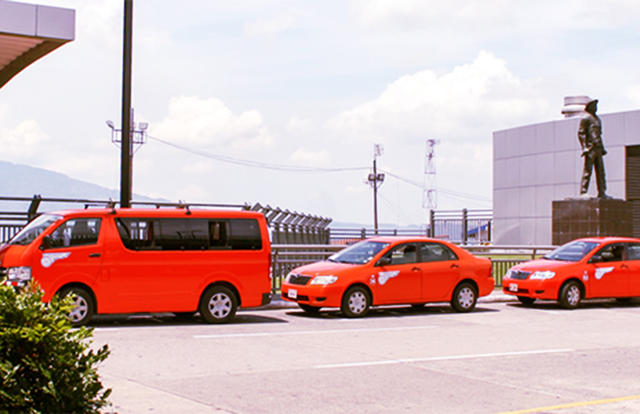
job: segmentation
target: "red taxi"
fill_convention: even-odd
[[[376,237],[359,242],[337,253],[327,260],[299,267],[290,272],[283,282],[281,291],[283,299],[296,302],[306,312],[317,312],[323,307],[339,307],[346,317],[360,317],[366,315],[371,306],[401,304],[420,306],[428,302],[450,302],[453,309],[459,312],[468,312],[474,309],[478,297],[490,294],[494,287],[490,260],[476,257],[456,245],[440,240],[420,238]]]
[[[562,246],[540,259],[522,263],[511,268],[503,279],[503,292],[514,295],[524,304],[532,304],[537,299],[557,300],[564,308],[571,309],[578,307],[582,299],[595,298],[629,298],[640,295],[640,239],[615,237],[600,237],[574,240]]]

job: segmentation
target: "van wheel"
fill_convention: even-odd
[[[477,299],[477,294],[475,288],[469,283],[465,282],[458,285],[455,290],[452,297],[451,301],[451,305],[453,309],[457,312],[469,312],[474,309]]]
[[[355,286],[349,289],[348,289],[343,298],[341,306],[341,310],[344,315],[350,318],[362,317],[368,313],[370,305],[370,298],[368,292],[363,288],[359,286]]]
[[[81,326],[87,324],[94,314],[95,304],[92,296],[86,289],[79,287],[71,287],[61,290],[59,294],[61,298],[63,298],[69,295],[72,297],[72,301],[74,306],[69,313],[68,317],[74,326]]]
[[[299,303],[298,305],[304,312],[312,314],[318,314],[321,308],[319,307],[309,305],[305,304],[301,304]]]
[[[228,288],[224,286],[215,286],[206,290],[202,297],[199,309],[201,317],[208,323],[228,323],[234,316],[237,309],[237,299],[234,293]]]
[[[562,307],[566,309],[574,309],[578,307],[580,303],[582,296],[582,292],[578,282],[574,281],[570,281],[561,287],[559,298],[559,302]]]

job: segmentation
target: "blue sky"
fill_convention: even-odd
[[[135,154],[133,192],[166,199],[205,202],[258,202],[341,220],[372,224],[372,190],[364,183],[376,143],[385,147],[378,166],[402,179],[389,176],[380,189],[379,221],[396,225],[423,224],[427,215],[422,205],[426,139],[438,139],[436,162],[439,209],[492,208],[492,131],[559,118],[564,96],[585,94],[599,98],[601,114],[640,108],[640,78],[637,49],[640,39],[640,2],[628,0],[597,1],[587,0],[526,2],[505,0],[430,2],[420,0],[268,1],[250,0],[237,2],[138,0],[134,2],[134,64],[133,101],[137,120],[149,122],[150,141]],[[76,40],[27,68],[0,91],[0,159],[46,168],[111,188],[119,187],[119,150],[112,144],[105,120],[121,121],[122,0],[43,0],[38,3],[76,9]],[[316,168],[316,172],[255,168],[221,162],[219,157],[197,156],[194,151],[270,165]],[[192,151],[179,150],[163,140]]]

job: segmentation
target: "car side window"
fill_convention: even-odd
[[[393,265],[413,263],[417,263],[417,250],[415,244],[409,243],[411,244],[403,244],[395,247],[388,253],[385,256],[390,258],[391,262],[390,264]]]
[[[624,244],[620,243],[614,243],[604,247],[593,256],[599,259],[600,262],[615,262],[624,260],[624,252],[625,248]]]
[[[418,243],[419,254],[419,258],[421,262],[428,262],[443,261],[456,260],[459,258],[457,256],[449,247],[439,243]]]
[[[97,218],[79,218],[77,219],[71,219],[64,222],[57,228],[53,231],[49,237],[49,247],[53,248],[68,247],[97,244],[101,223],[101,219]]]
[[[625,260],[640,260],[640,243],[629,243],[626,248],[626,256]]]

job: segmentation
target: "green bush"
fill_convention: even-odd
[[[70,297],[60,300],[56,298],[49,304],[41,303],[42,293],[41,289],[28,288],[17,294],[12,287],[0,284],[0,413],[24,412],[29,413],[51,412],[78,413],[92,413],[110,405],[107,399],[112,390],[104,390],[99,378],[96,365],[106,359],[110,352],[107,345],[96,351],[90,349],[93,328],[73,328],[67,316],[72,306]]]

